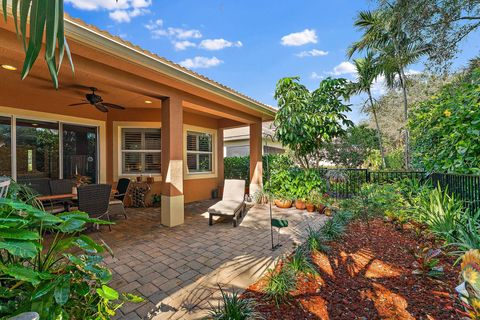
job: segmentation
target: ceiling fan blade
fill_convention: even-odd
[[[112,108],[121,110],[125,110],[125,108],[119,105],[110,103],[102,103],[104,106]]]
[[[91,103],[88,102],[80,102],[82,103],[77,103],[71,104],[68,106],[74,106],[87,105]]]
[[[94,105],[99,111],[104,112],[108,112],[108,109],[101,103],[95,103]]]

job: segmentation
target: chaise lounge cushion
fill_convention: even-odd
[[[234,215],[243,205],[243,200],[242,202],[231,200],[223,200],[208,208],[208,212],[215,215]]]

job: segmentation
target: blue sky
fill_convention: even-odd
[[[65,0],[67,13],[101,28],[168,59],[181,64],[267,104],[276,106],[273,94],[277,80],[286,76],[299,76],[310,89],[317,87],[322,78],[329,76],[341,76],[353,79],[352,69],[345,56],[346,48],[360,36],[352,25],[358,11],[371,8],[373,1],[365,0],[289,0],[241,0],[178,0],[174,1],[156,0],[116,0]],[[455,67],[461,66],[480,52],[480,33],[476,32],[462,44],[463,51],[454,63]],[[355,122],[365,117],[359,111],[359,98],[352,100],[354,112],[349,115]],[[421,64],[410,67],[413,72],[422,70]]]

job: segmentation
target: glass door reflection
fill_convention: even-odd
[[[76,175],[79,175],[89,177],[91,183],[96,183],[98,170],[97,165],[97,139],[97,128],[95,127],[80,126],[68,124],[63,124],[63,175],[64,179],[74,179]]]

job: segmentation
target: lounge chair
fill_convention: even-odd
[[[212,206],[208,209],[209,217],[209,225],[211,226],[213,223],[213,216],[233,216],[233,226],[236,227],[238,222],[238,219],[242,217],[245,207],[244,197],[245,197],[245,180],[225,180],[223,196],[221,201]]]
[[[0,198],[6,198],[8,193],[8,191],[10,184],[10,178],[0,178]]]

